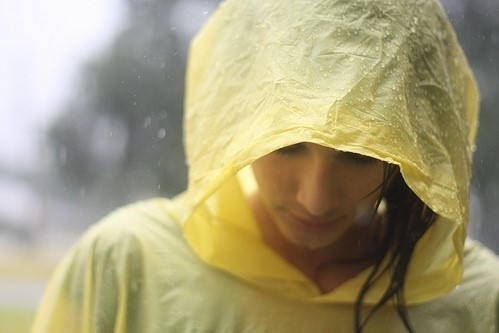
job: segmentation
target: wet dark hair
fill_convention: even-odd
[[[380,251],[380,255],[375,263],[372,271],[361,288],[354,306],[355,326],[355,332],[360,333],[373,315],[388,302],[392,302],[405,328],[410,332],[414,332],[410,322],[404,297],[404,291],[405,279],[409,263],[414,249],[417,242],[434,222],[437,216],[406,184],[397,166],[385,163],[383,182],[381,186],[381,194],[376,204],[378,208],[384,198],[387,207],[385,215],[385,240]],[[361,305],[368,291],[387,269],[391,269],[392,273],[388,287],[378,302],[366,314],[362,314]],[[381,267],[383,258],[389,254],[389,265],[385,268]]]

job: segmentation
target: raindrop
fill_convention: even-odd
[[[476,153],[477,147],[475,144],[470,147],[472,153],[473,152],[474,153],[475,151]]]
[[[143,127],[146,128],[150,125],[151,125],[152,121],[151,117],[149,116],[145,117],[144,120]]]
[[[164,120],[167,119],[168,114],[167,112],[163,110],[163,111],[160,112],[158,117],[160,120]]]
[[[166,130],[164,128],[160,128],[157,133],[158,138],[161,139],[165,138],[166,136]]]
[[[67,156],[68,154],[67,149],[65,146],[61,146],[58,153],[59,162],[60,160],[61,164],[65,164],[67,161]]]
[[[494,31],[493,33],[492,31],[491,38],[490,36],[491,42],[492,44],[496,44],[499,43],[499,31]]]

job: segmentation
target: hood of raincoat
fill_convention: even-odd
[[[423,302],[448,292],[459,283],[462,272],[462,252],[469,215],[469,185],[478,111],[478,92],[471,70],[440,4],[432,0],[226,0],[218,9],[193,41],[189,58],[186,89],[185,142],[189,170],[188,213],[185,217],[184,230],[189,243],[202,259],[252,282],[276,286],[277,292],[291,296],[330,301],[353,302],[365,276],[361,274],[328,296],[316,294],[301,281],[284,284],[271,279],[293,279],[291,273],[279,273],[275,265],[254,264],[259,268],[240,267],[252,258],[241,257],[219,259],[221,246],[226,250],[232,250],[225,242],[246,243],[238,238],[240,231],[221,236],[227,217],[211,223],[208,202],[215,197],[225,205],[244,205],[235,175],[258,158],[281,147],[300,142],[311,142],[336,149],[370,156],[399,166],[405,182],[440,218],[418,243],[411,261],[406,286],[406,303]],[[366,298],[366,302],[375,302],[386,286],[387,280],[380,279],[379,284]],[[239,228],[254,236],[255,230],[248,226]],[[228,208],[230,217],[239,219],[233,208]],[[264,268],[273,272],[264,274],[260,274]],[[246,206],[239,214],[248,214]]]

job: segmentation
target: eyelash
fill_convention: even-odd
[[[359,165],[367,165],[374,164],[377,160],[371,157],[355,153],[347,152],[343,152],[342,155],[349,161]],[[297,154],[303,151],[304,147],[301,143],[296,144],[284,147],[277,150],[275,152],[280,155],[290,155]]]
[[[304,148],[302,144],[298,143],[299,144],[296,144],[284,147],[277,150],[275,152],[281,155],[290,155],[298,153],[304,149],[302,148]]]
[[[344,155],[347,159],[357,164],[362,165],[367,165],[374,164],[377,160],[371,157],[359,154],[349,152],[345,152]]]

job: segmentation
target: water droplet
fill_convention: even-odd
[[[166,136],[166,130],[164,128],[160,128],[157,133],[158,138],[161,139],[165,138]]]
[[[148,116],[144,118],[144,120],[143,127],[146,128],[152,123],[152,120],[150,116]]]
[[[58,156],[59,160],[63,166],[67,161],[67,157],[68,155],[67,148],[65,146],[61,146],[58,152]]]

